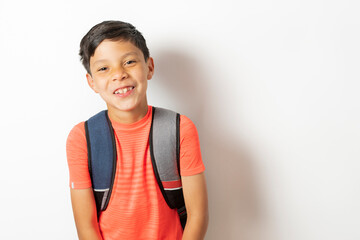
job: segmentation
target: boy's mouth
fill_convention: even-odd
[[[134,89],[135,87],[133,86],[128,87],[120,88],[114,91],[114,94],[124,94]]]

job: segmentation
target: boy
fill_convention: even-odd
[[[145,40],[140,32],[135,29],[131,24],[118,21],[106,21],[94,26],[83,38],[80,45],[80,54],[82,62],[87,72],[86,77],[90,87],[103,98],[107,105],[108,115],[114,131],[117,155],[117,160],[115,178],[109,203],[107,209],[97,217],[96,207],[88,165],[87,143],[85,135],[84,122],[77,124],[70,132],[67,141],[67,154],[70,176],[71,198],[74,216],[79,239],[89,240],[94,239],[166,239],[170,240],[183,239],[203,239],[206,231],[208,220],[207,195],[204,173],[204,166],[202,162],[197,132],[193,123],[186,116],[180,115],[180,171],[187,214],[186,228],[182,229],[177,211],[167,205],[156,181],[149,151],[149,134],[152,117],[152,107],[148,105],[146,93],[148,80],[152,78],[154,71],[154,61],[150,56]]]

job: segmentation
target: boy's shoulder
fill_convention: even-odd
[[[84,121],[77,123],[70,131],[68,135],[67,142],[67,144],[74,143],[78,142],[82,140],[86,140],[85,137],[85,121]]]

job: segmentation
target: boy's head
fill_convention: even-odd
[[[145,115],[148,109],[146,93],[147,89],[147,81],[151,79],[154,72],[154,64],[153,59],[149,56],[149,52],[144,37],[131,24],[118,21],[106,21],[94,26],[83,38],[80,45],[80,54],[82,62],[87,71],[86,77],[90,87],[103,98],[107,105],[109,117],[120,122],[129,123],[139,119]]]
[[[90,64],[90,59],[94,54],[96,49],[103,40],[110,40],[115,41],[120,40],[129,41],[142,51],[146,62],[149,57],[149,51],[147,47],[146,42],[144,38],[140,32],[132,25],[128,23],[120,21],[105,21],[98,24],[91,28],[89,32],[83,37],[80,44],[80,48],[79,55],[81,56],[81,60],[87,72],[87,73],[91,75]]]

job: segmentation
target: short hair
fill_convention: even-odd
[[[103,40],[107,39],[115,41],[122,40],[129,41],[141,50],[143,54],[146,62],[148,59],[150,54],[146,44],[146,40],[143,36],[132,24],[120,21],[104,21],[92,27],[89,31],[82,39],[80,43],[80,49],[79,54],[81,58],[80,59],[87,72],[91,75],[90,66],[90,59],[94,54],[96,49]]]

